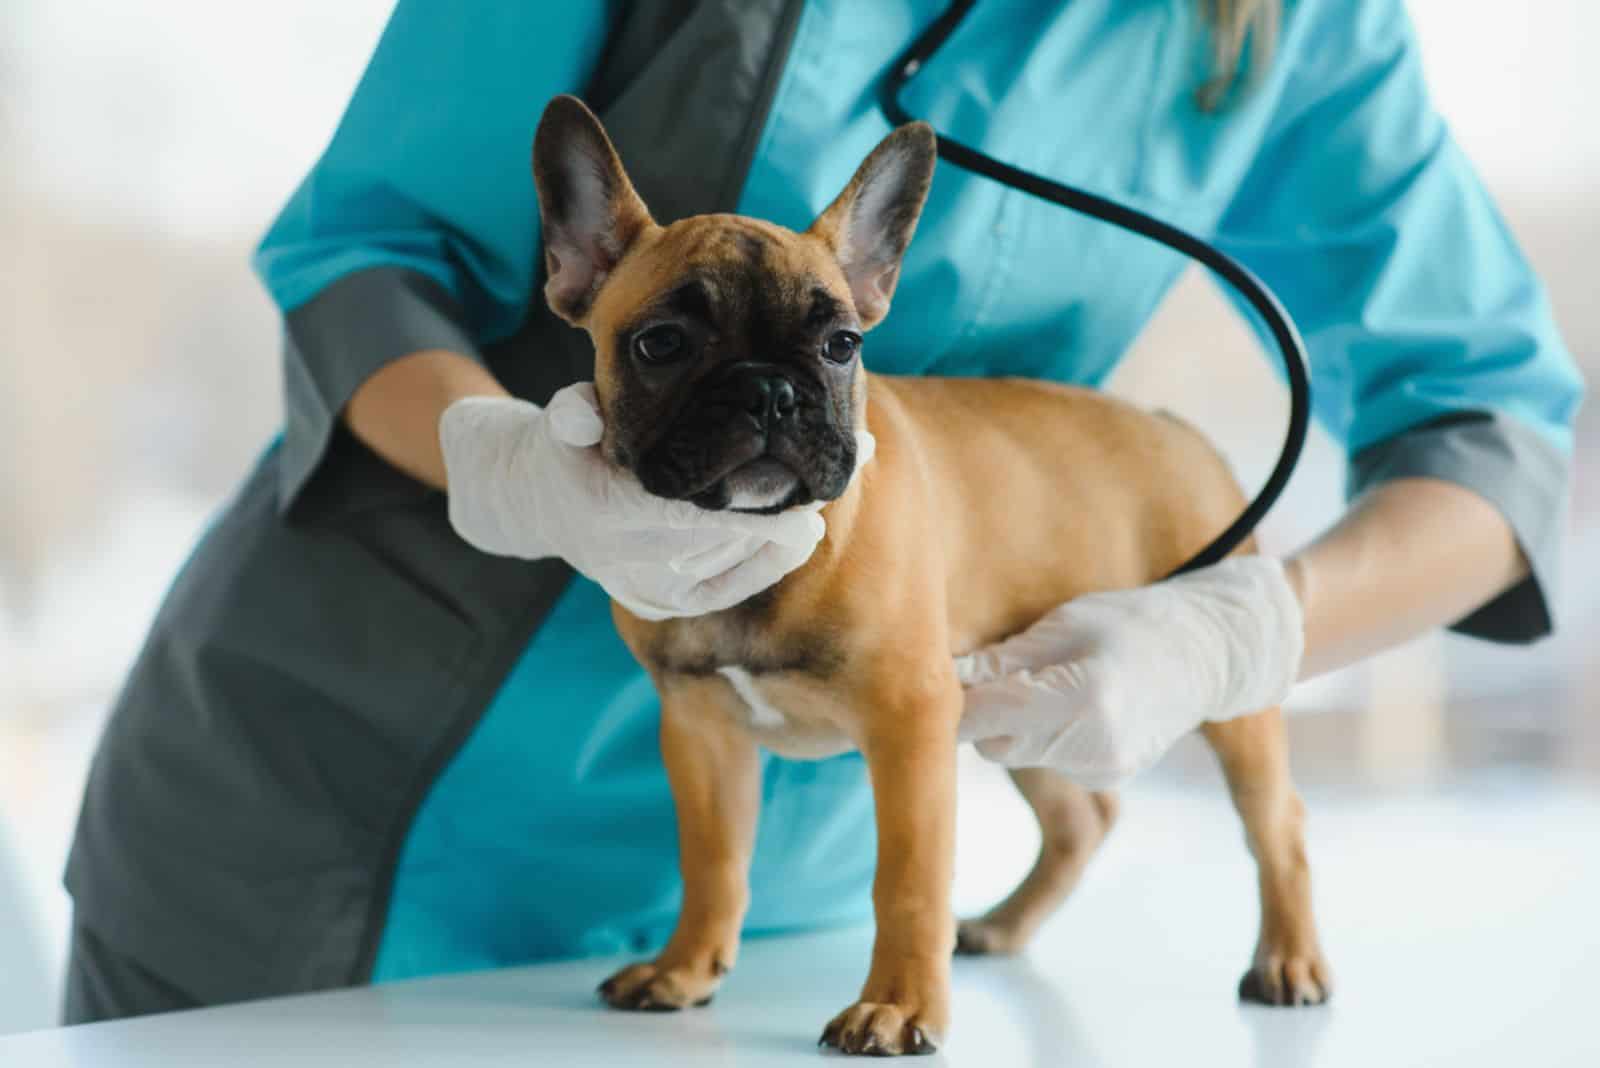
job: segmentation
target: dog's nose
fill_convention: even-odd
[[[742,379],[740,398],[744,409],[764,428],[788,418],[795,411],[796,401],[793,385],[785,377],[778,375],[752,375]]]

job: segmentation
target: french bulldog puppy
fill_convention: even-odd
[[[935,168],[935,136],[924,123],[897,128],[870,154],[836,200],[803,232],[727,213],[656,224],[596,117],[572,96],[550,103],[535,137],[534,168],[542,215],[550,308],[592,336],[605,457],[657,495],[709,508],[770,512],[825,503],[826,535],[808,562],[766,593],[712,616],[647,622],[614,605],[619,631],[660,692],[662,752],[676,803],[684,900],[674,935],[655,959],[623,969],[599,989],[616,1008],[668,1010],[707,1003],[737,957],[760,794],[758,747],[804,759],[860,750],[869,766],[878,830],[875,949],[860,998],[826,1025],[821,1042],[850,1054],[930,1053],[947,1032],[951,952],[1014,953],[1066,896],[1117,816],[1114,794],[1089,792],[1044,769],[1012,773],[1043,828],[1041,855],[1020,887],[985,916],[957,925],[951,911],[958,731],[964,701],[953,658],[1018,632],[1070,597],[1156,581],[1209,541],[1239,513],[1244,497],[1222,459],[1190,428],[1093,392],[1033,381],[911,378],[869,374],[862,366],[863,336],[885,316]],[[1281,714],[1271,709],[1202,730],[1219,758],[1259,870],[1261,936],[1240,993],[1278,1005],[1322,1002],[1330,986],[1313,921],[1300,801],[1291,782]],[[864,463],[865,430],[877,447]]]

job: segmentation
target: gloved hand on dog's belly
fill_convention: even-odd
[[[1277,558],[1241,557],[1151,586],[1085,595],[1064,604],[1020,634],[957,661],[957,673],[967,690],[960,735],[989,759],[1011,767],[1049,767],[1092,789],[1110,789],[1154,764],[1178,738],[1207,721],[1227,719],[1279,705],[1299,673],[1304,644],[1303,610]]]
[[[561,557],[642,620],[699,615],[731,607],[768,588],[808,559],[826,530],[819,503],[773,515],[704,510],[687,501],[668,500],[649,494],[632,474],[607,463],[598,447],[603,427],[592,383],[577,383],[556,393],[546,408],[508,397],[471,397],[453,403],[441,416],[439,433],[448,476],[450,521],[459,534],[482,552],[531,559]]]

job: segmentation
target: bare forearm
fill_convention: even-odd
[[[1405,479],[1383,484],[1360,498],[1338,524],[1287,561],[1287,574],[1304,608],[1306,645],[1301,674],[1302,679],[1344,666],[1430,629],[1456,621],[1526,576],[1529,568],[1508,524],[1495,508],[1479,496],[1454,484],[1430,479]]]
[[[357,389],[343,414],[347,425],[357,437],[395,467],[441,490],[446,487],[446,471],[438,435],[439,417],[453,401],[469,396],[506,396],[506,391],[480,363],[461,353],[444,350],[429,350],[409,354],[381,368]]]

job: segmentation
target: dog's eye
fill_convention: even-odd
[[[823,354],[826,359],[836,364],[845,364],[854,358],[859,349],[861,337],[852,331],[838,331],[829,337],[824,345]]]
[[[674,325],[657,325],[641,332],[633,339],[633,350],[638,359],[647,364],[664,364],[673,362],[687,353],[686,338],[683,329]]]

